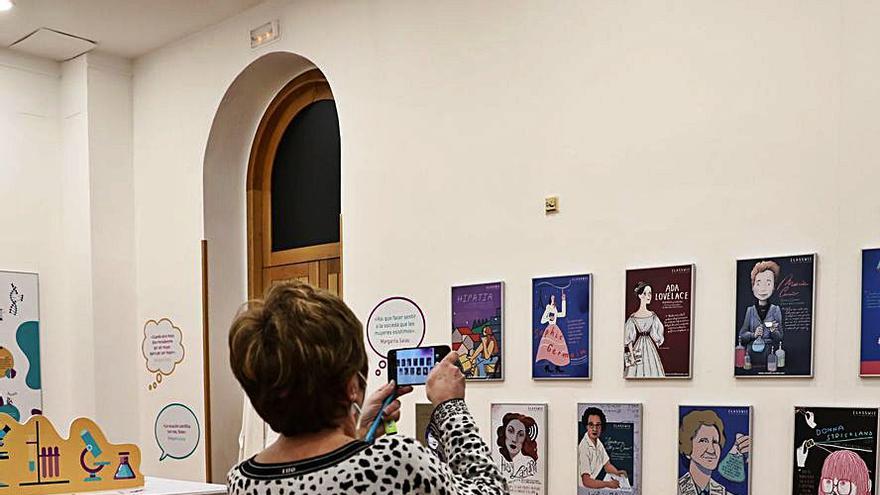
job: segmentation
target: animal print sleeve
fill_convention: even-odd
[[[499,495],[508,493],[506,483],[498,468],[492,461],[489,448],[481,438],[473,418],[470,414],[463,399],[454,399],[438,405],[433,412],[429,428],[438,438],[437,450],[446,461],[443,471],[449,478],[445,484],[453,489],[452,493],[458,495]]]

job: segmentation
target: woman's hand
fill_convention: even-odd
[[[465,395],[465,378],[460,369],[456,366],[459,356],[456,351],[452,351],[429,373],[426,385],[426,393],[429,400],[435,407],[440,404],[448,400],[455,399],[463,399]]]
[[[400,397],[409,393],[414,389],[410,386],[406,386],[397,388],[395,382],[391,381],[383,386],[366,398],[362,407],[359,436],[361,439],[365,436],[378,413],[384,401],[389,395],[394,394],[396,389],[396,398],[384,409],[383,419],[386,421],[398,421],[400,417],[401,407]],[[377,437],[384,434],[384,429],[380,428],[377,432]]]

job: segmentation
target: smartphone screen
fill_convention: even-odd
[[[408,385],[422,385],[426,383],[427,377],[432,368],[449,353],[449,346],[433,346],[427,347],[396,349],[389,352],[389,380],[396,380],[397,385],[401,386]]]

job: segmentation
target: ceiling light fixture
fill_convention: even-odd
[[[0,11],[7,11],[13,8],[15,3],[11,0],[0,0]]]

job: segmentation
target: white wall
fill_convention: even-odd
[[[132,73],[129,61],[101,54],[88,54],[85,58],[87,63],[89,184],[89,213],[91,240],[92,294],[93,305],[95,418],[110,438],[138,440],[139,430],[132,420],[139,415],[138,373],[144,368],[141,346],[143,327],[136,319],[134,239],[134,172],[132,162]]]
[[[139,347],[134,298],[133,173],[131,158],[131,76],[129,63],[95,53],[60,64],[0,50],[0,194],[3,204],[0,221],[4,228],[0,250],[3,269],[34,271],[40,273],[41,303],[41,334],[44,412],[63,431],[74,417],[87,416],[96,419],[110,439],[139,441],[139,429],[131,426],[130,415],[138,410],[133,354]]]
[[[448,291],[450,284],[501,279],[507,280],[507,380],[500,384],[474,384],[468,390],[471,407],[487,435],[490,401],[545,401],[550,404],[551,454],[549,493],[572,493],[575,478],[576,408],[577,401],[632,401],[646,404],[644,486],[654,494],[675,493],[676,403],[734,403],[755,405],[753,493],[783,493],[790,489],[791,406],[795,403],[876,404],[877,383],[857,378],[859,247],[878,244],[877,145],[880,67],[874,52],[880,41],[879,6],[870,2],[846,0],[729,3],[717,2],[269,2],[205,32],[137,60],[134,87],[134,161],[138,321],[167,314],[183,327],[196,354],[201,318],[198,240],[202,237],[202,165],[213,116],[231,81],[255,58],[269,51],[291,51],[310,59],[328,76],[339,108],[342,135],[345,297],[362,319],[387,294],[404,294],[416,300],[427,314],[430,341],[446,342],[450,325]],[[729,338],[734,326],[734,260],[739,257],[813,251],[820,254],[815,379],[734,381]],[[632,384],[619,377],[625,267],[693,261],[697,265],[694,380]],[[529,379],[529,285],[531,276],[587,271],[595,273],[593,382],[535,383]],[[201,415],[201,363],[192,358],[158,392],[142,394],[142,445],[147,473],[196,478],[204,459],[157,463],[150,428],[158,408],[170,399],[185,400]],[[275,18],[280,18],[284,38],[262,51],[247,48],[246,29]],[[547,193],[559,194],[562,213],[548,219],[540,210]],[[411,415],[402,430],[412,433]],[[210,331],[226,332],[219,322]]]
[[[70,417],[75,409],[72,384],[77,375],[68,371],[75,368],[74,355],[68,351],[74,339],[67,330],[69,319],[67,292],[67,260],[63,242],[62,203],[63,170],[60,159],[59,94],[60,68],[57,64],[19,55],[0,49],[0,196],[2,203],[0,210],[0,224],[3,232],[0,244],[0,265],[2,269],[40,272],[42,378],[44,410],[61,411],[61,417]]]

